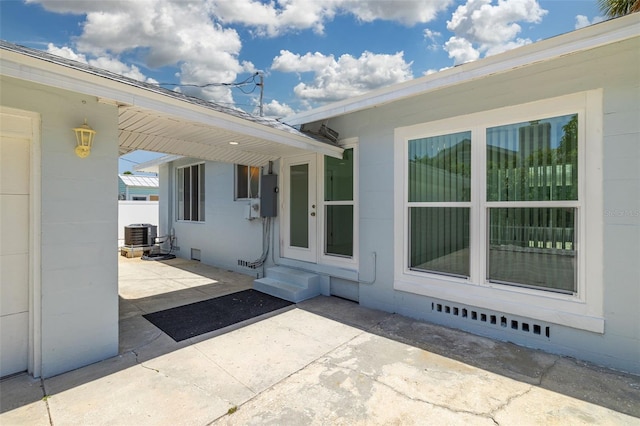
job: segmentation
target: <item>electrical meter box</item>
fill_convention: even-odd
[[[261,187],[260,210],[261,217],[277,217],[277,196],[278,192],[277,179],[278,175],[274,174],[261,175]]]

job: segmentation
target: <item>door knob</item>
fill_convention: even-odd
[[[315,212],[311,212],[310,214],[311,216],[315,216],[317,214]]]

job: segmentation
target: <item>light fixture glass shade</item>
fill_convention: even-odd
[[[81,158],[85,158],[89,156],[95,135],[96,131],[91,128],[87,123],[85,118],[85,123],[81,126],[73,129],[74,133],[75,131],[77,145],[75,149],[76,155]]]

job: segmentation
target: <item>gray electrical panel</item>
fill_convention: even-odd
[[[277,217],[277,195],[278,191],[277,180],[278,175],[272,174],[261,175],[261,188],[260,211],[261,217]]]

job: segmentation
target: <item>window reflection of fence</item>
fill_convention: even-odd
[[[573,208],[495,208],[490,210],[490,245],[495,246],[510,246],[526,248],[565,250],[573,250],[575,238],[575,212]]]
[[[504,227],[497,225],[491,227],[491,246],[512,246],[530,248],[564,250],[573,250],[574,232],[574,228],[553,228],[514,226]]]

